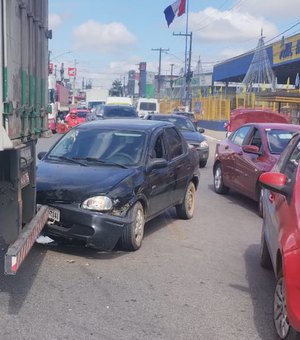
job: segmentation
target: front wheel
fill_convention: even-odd
[[[217,164],[214,173],[214,186],[215,192],[220,194],[224,194],[228,192],[229,188],[224,185],[223,178],[223,173],[221,163]]]
[[[286,306],[286,300],[285,281],[283,276],[281,272],[278,278],[275,289],[274,300],[274,310],[273,319],[277,335],[278,335],[279,339],[288,340],[300,340],[300,333],[293,329],[289,322]]]
[[[195,186],[193,182],[190,182],[185,193],[184,199],[182,203],[178,205],[176,205],[176,208],[177,216],[182,219],[190,219],[193,217],[195,205],[196,190]]]
[[[143,206],[140,202],[136,202],[131,211],[131,215],[132,221],[131,223],[125,226],[121,239],[121,245],[124,250],[133,251],[137,250],[141,247],[144,235],[144,231],[145,219]]]

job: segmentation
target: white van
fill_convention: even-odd
[[[106,105],[133,105],[133,103],[132,98],[128,97],[121,97],[113,96],[109,96],[106,100]]]
[[[149,113],[153,113],[155,114],[159,113],[159,103],[157,99],[153,98],[139,98],[137,102],[137,111],[140,118],[142,118]]]

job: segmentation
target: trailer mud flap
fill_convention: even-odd
[[[29,252],[39,235],[46,223],[48,219],[48,206],[41,206],[34,218],[27,224],[25,226],[22,231],[19,235],[17,240],[9,247],[7,252],[5,255],[4,273],[7,275],[16,275],[17,271]]]

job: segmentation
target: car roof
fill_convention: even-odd
[[[183,111],[173,111],[173,115],[174,114],[185,116],[186,114],[186,116],[190,115],[194,115],[194,113],[193,112]]]
[[[277,129],[292,130],[296,130],[300,131],[300,125],[285,123],[248,123],[241,126],[254,126],[259,127],[263,129]]]
[[[95,120],[78,126],[75,128],[82,129],[88,129],[96,127],[96,128],[115,129],[121,129],[136,130],[143,131],[152,130],[160,127],[169,126],[175,126],[171,123],[166,121],[150,120],[145,120],[138,118],[134,118],[130,119],[126,118],[115,119],[111,119],[99,120]]]
[[[177,114],[173,114],[174,113],[170,114],[150,114],[148,115],[155,118],[156,116],[157,118],[162,117],[171,117],[178,118],[176,117],[183,119],[189,119],[189,118],[183,115]]]
[[[123,104],[107,103],[108,104],[104,104],[103,107],[110,107],[117,108],[115,107],[122,108],[134,108],[134,106],[130,104],[125,104],[127,103]]]

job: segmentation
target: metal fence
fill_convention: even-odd
[[[254,93],[241,93],[236,95],[224,96],[219,94],[216,96],[210,95],[212,96],[193,98],[192,101],[192,110],[199,120],[221,121],[229,119],[231,111],[237,108],[266,108],[285,113],[290,115],[292,123],[299,123],[300,119],[300,95],[299,97],[299,101],[294,103],[289,102],[289,98],[282,99],[280,107],[278,102],[270,100],[266,101],[263,98],[259,97]],[[160,102],[160,113],[171,113],[174,109],[182,107],[180,99],[162,99]]]

